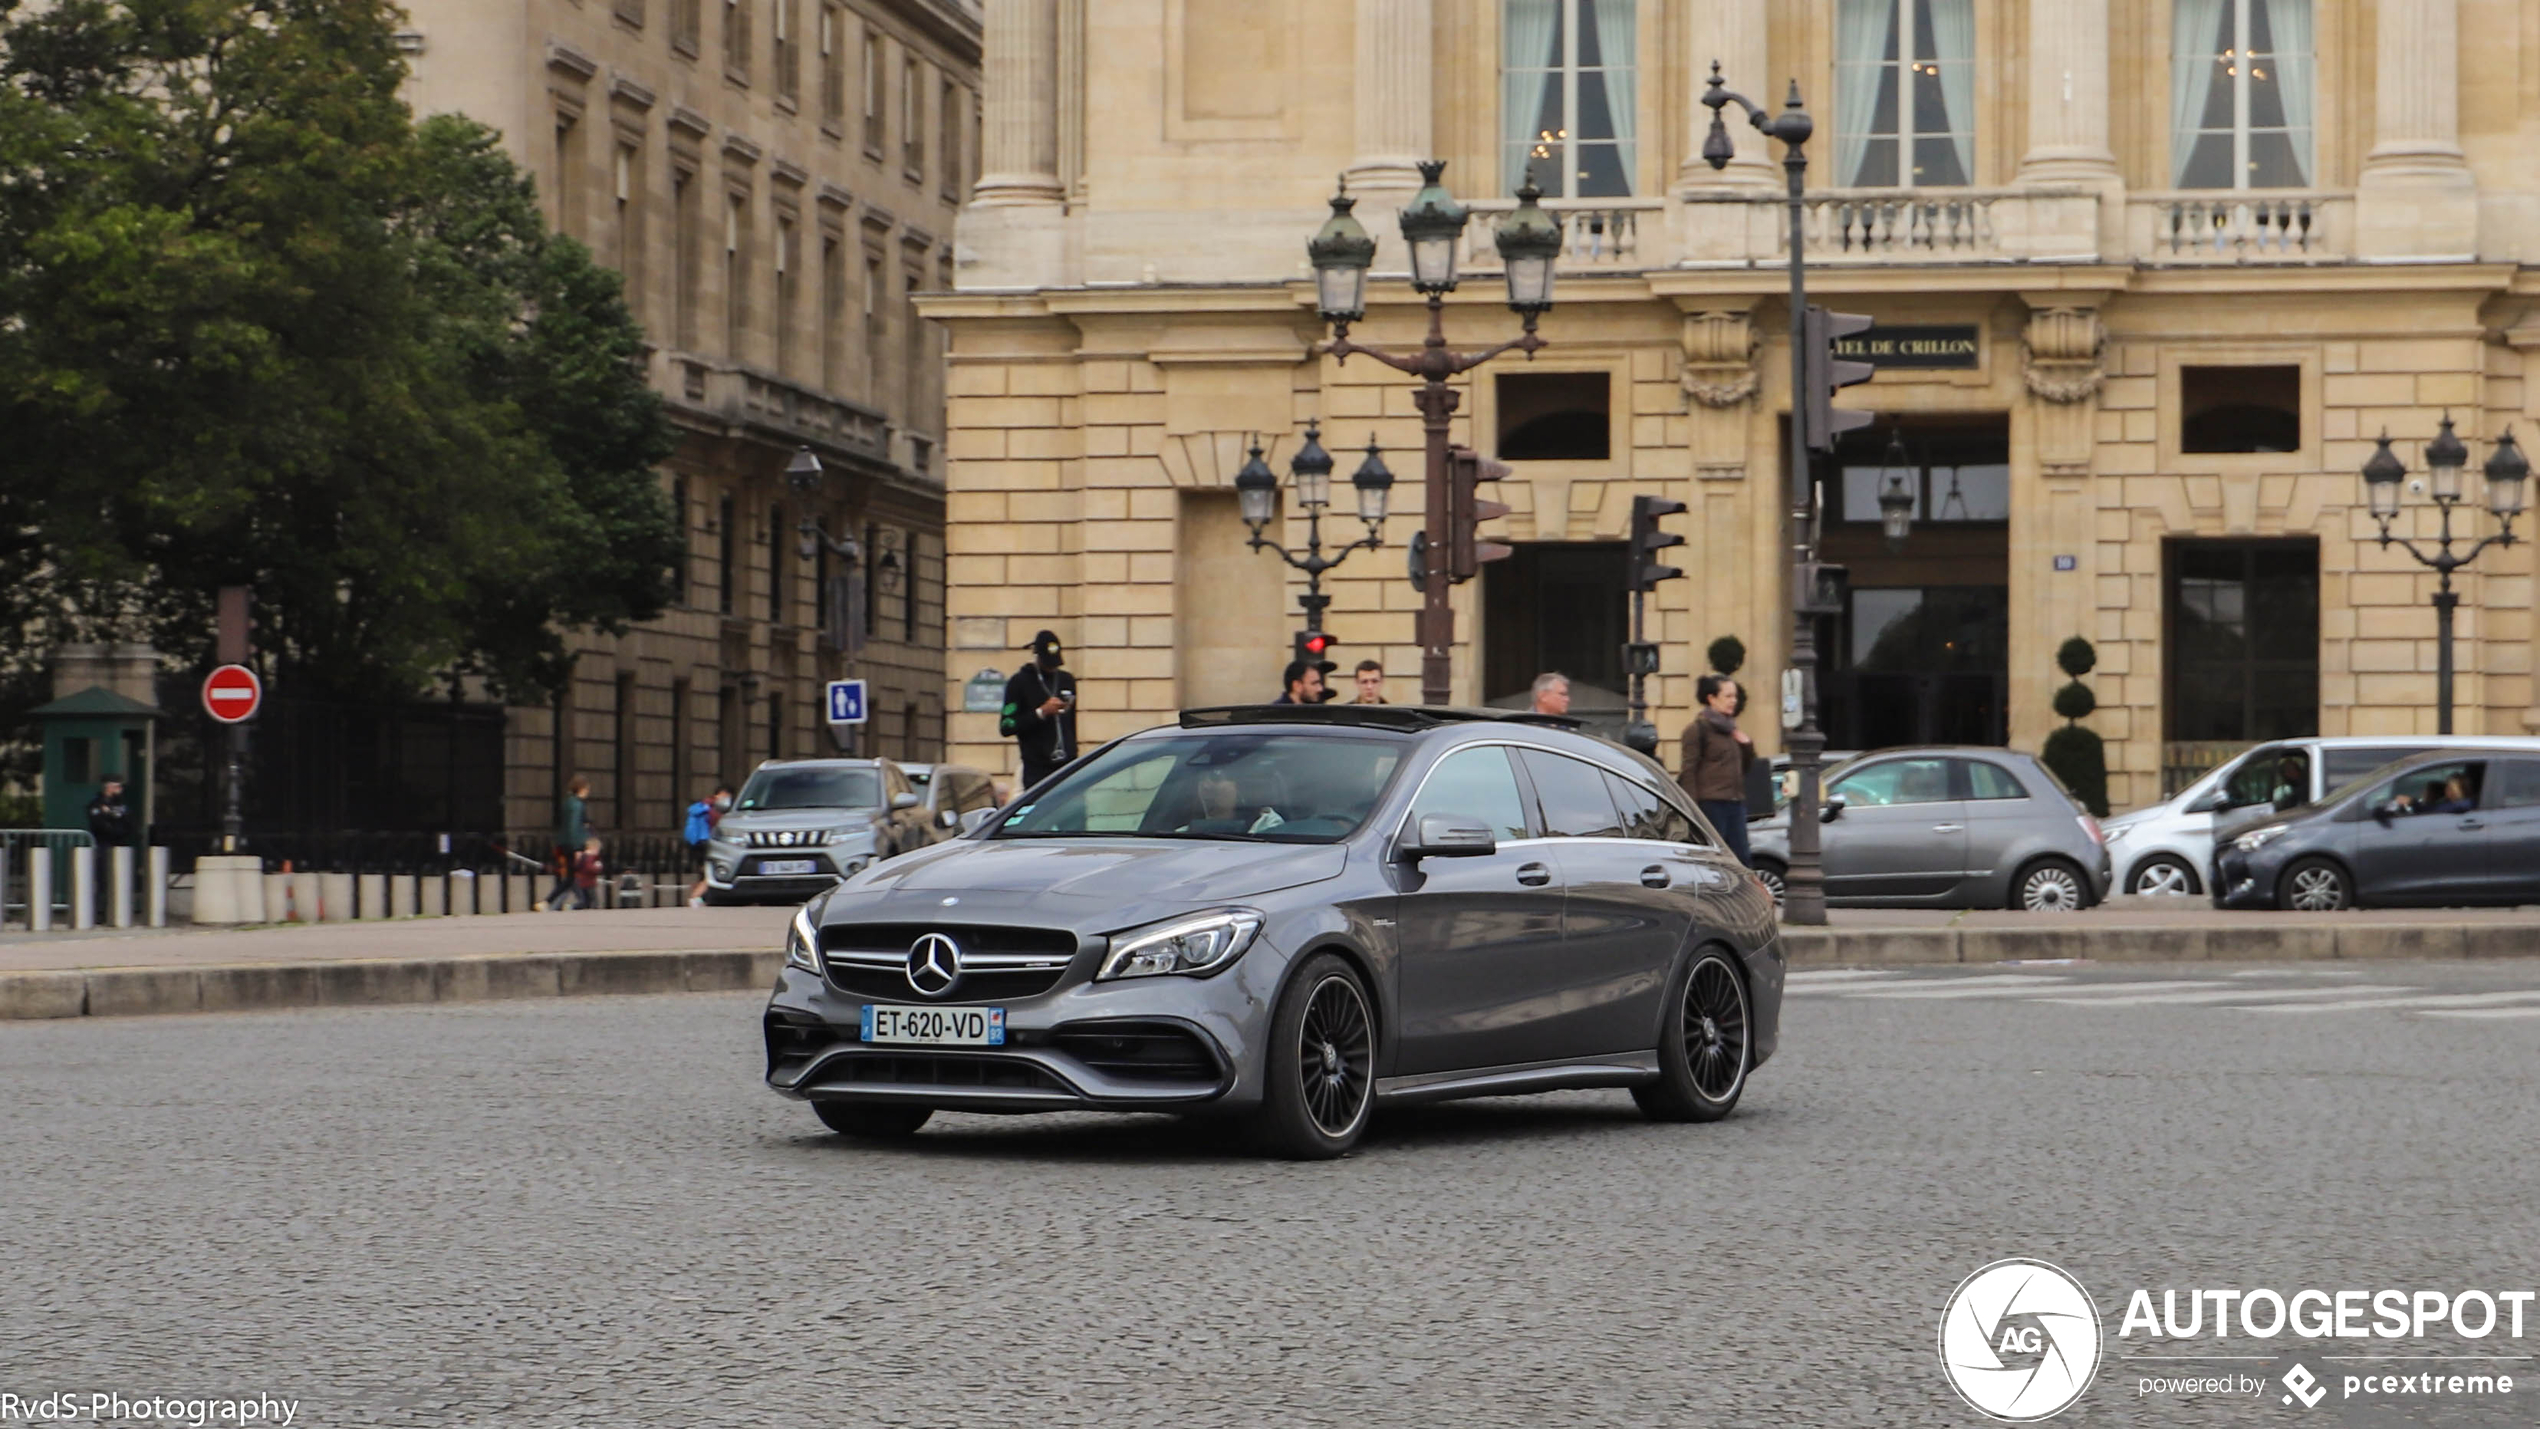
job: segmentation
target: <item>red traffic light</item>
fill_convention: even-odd
[[[1330,644],[1329,636],[1319,633],[1306,636],[1302,648],[1306,654],[1318,656],[1324,653]]]

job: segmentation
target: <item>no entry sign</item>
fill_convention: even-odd
[[[227,724],[240,723],[254,716],[261,705],[262,692],[260,680],[250,668],[234,664],[218,667],[207,677],[203,687],[202,698],[205,709],[214,720]]]

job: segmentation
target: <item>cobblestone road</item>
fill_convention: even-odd
[[[1579,1093],[1388,1114],[1359,1155],[1323,1166],[1253,1161],[1212,1131],[1157,1119],[942,1117],[907,1149],[855,1148],[759,1087],[754,996],[693,996],[1,1025],[0,1391],[292,1395],[306,1425],[1460,1425],[1973,1424],[1936,1368],[1938,1309],[1962,1276],[2009,1254],[2057,1261],[2094,1291],[2110,1329],[2135,1285],[2531,1287],[2540,1276],[2534,1171],[2540,1018],[2432,1018],[2420,1003],[2276,1017],[2219,1005],[2064,995],[2124,978],[2194,993],[2230,970],[2043,971],[2068,980],[2058,996],[1867,996],[1824,981],[1789,1005],[1783,1056],[1758,1076],[1738,1117],[1712,1128],[1646,1125],[1621,1093]],[[2192,1425],[2286,1422],[2275,1401],[2140,1403],[2113,1362],[2065,1423]],[[2539,964],[2341,968],[2371,1002],[2540,988]],[[1887,990],[1969,994],[1953,973],[1890,975]],[[2294,991],[2321,980],[2269,969],[2263,986]]]

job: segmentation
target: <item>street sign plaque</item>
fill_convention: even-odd
[[[254,671],[243,665],[231,664],[218,667],[206,678],[202,691],[202,700],[207,713],[216,721],[226,724],[238,724],[252,718],[261,707],[262,693],[261,683]]]
[[[862,679],[849,679],[828,682],[825,687],[827,718],[830,724],[864,724],[867,720],[866,682]]]

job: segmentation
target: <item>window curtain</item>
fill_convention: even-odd
[[[1836,173],[1841,186],[1859,186],[1869,138],[1881,128],[1881,120],[1874,110],[1883,76],[1891,71],[1885,64],[1885,42],[1901,0],[1838,0],[1836,15],[1837,73]],[[1906,76],[1898,72],[1900,85]]]
[[[2217,68],[2222,20],[2227,0],[2172,0],[2174,13],[2172,134],[2174,187],[2184,185]]]
[[[2303,186],[2313,184],[2315,68],[2312,0],[2262,0],[2270,29],[2277,84]]]
[[[1598,35],[1607,99],[1615,136],[1618,157],[1628,188],[1637,188],[1636,145],[1636,0],[1594,0],[1593,11]]]
[[[1545,98],[1559,76],[1548,68],[1559,34],[1560,0],[1506,0],[1503,16],[1503,135],[1508,171],[1505,184],[1512,189],[1523,183]],[[1557,178],[1550,191],[1556,195],[1566,191]]]
[[[1976,182],[1973,155],[1975,122],[1973,48],[1975,21],[1973,0],[1928,0],[1935,53],[1931,58],[1938,63],[1940,85],[1957,162],[1964,182],[1972,186]],[[1902,161],[1910,168],[1910,157]]]

